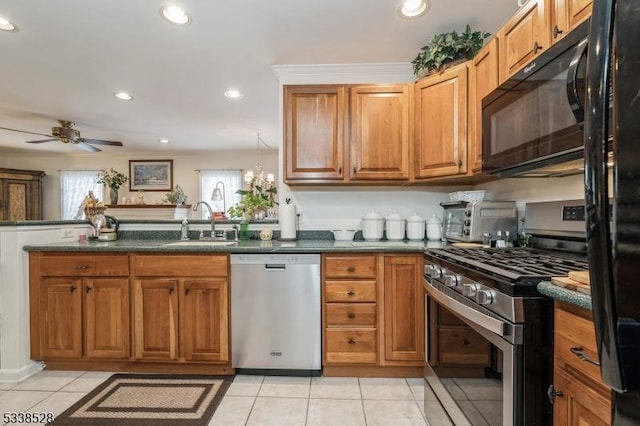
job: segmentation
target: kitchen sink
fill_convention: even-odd
[[[170,243],[162,244],[165,246],[224,246],[233,245],[237,243],[236,241],[231,241],[209,240],[188,240],[186,241],[179,241]]]

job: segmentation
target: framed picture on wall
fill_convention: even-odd
[[[130,177],[129,181],[130,191],[171,191],[173,187],[173,160],[129,160]]]

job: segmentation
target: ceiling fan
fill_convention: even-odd
[[[57,140],[63,143],[70,143],[79,148],[91,152],[99,152],[102,150],[93,146],[95,145],[124,146],[120,141],[110,141],[94,139],[81,138],[79,130],[75,129],[75,125],[73,122],[64,120],[58,120],[61,126],[59,127],[52,127],[50,135],[27,131],[3,127],[0,127],[0,129],[48,137],[49,139],[30,141],[26,141],[26,143],[43,143]]]

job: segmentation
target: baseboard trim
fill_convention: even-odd
[[[0,369],[0,383],[18,383],[39,372],[43,370],[45,366],[43,362],[30,361],[27,365],[19,369]]]

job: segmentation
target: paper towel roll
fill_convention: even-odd
[[[281,232],[280,237],[281,239],[290,240],[297,239],[296,224],[296,211],[295,204],[289,204],[281,203],[279,206],[279,223]]]

